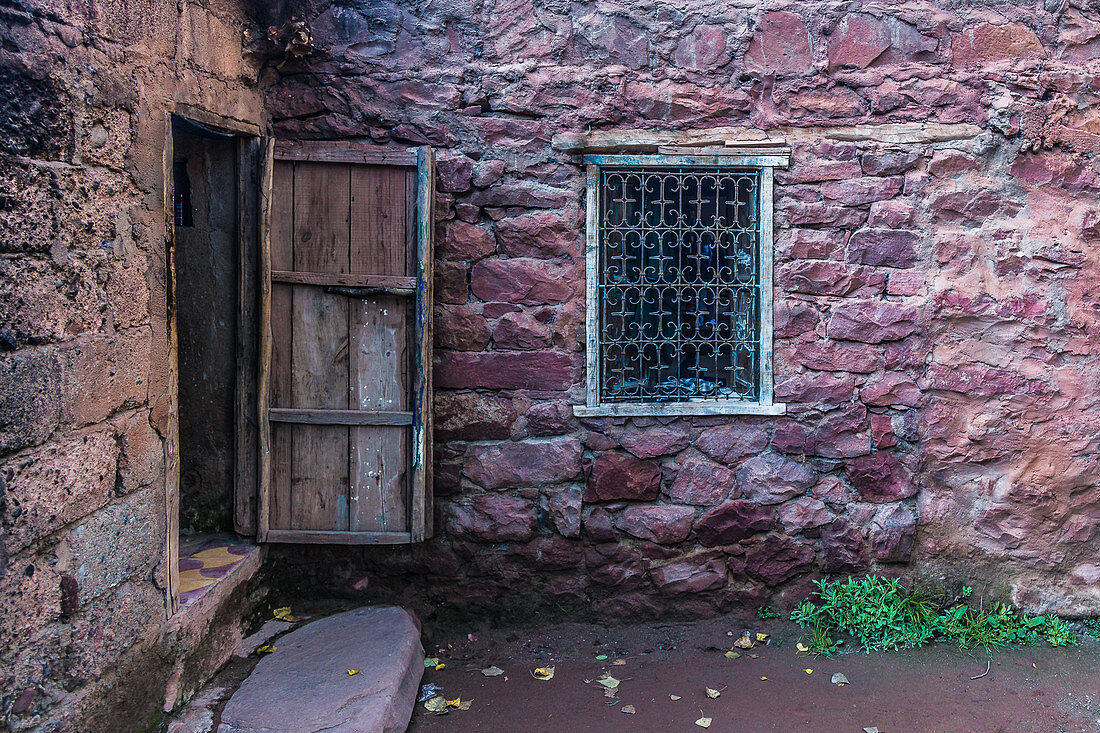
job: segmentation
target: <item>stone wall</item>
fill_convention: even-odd
[[[1100,115],[1096,106],[1100,13],[1089,0],[1036,3],[924,1],[868,6],[843,2],[687,3],[544,0],[461,0],[444,2],[304,3],[299,10],[315,35],[318,53],[287,65],[266,94],[278,135],[289,138],[366,138],[382,143],[433,145],[439,157],[436,310],[436,539],[419,548],[286,549],[277,555],[280,578],[324,577],[323,588],[401,600],[425,611],[564,608],[608,618],[707,613],[790,601],[822,574],[873,571],[914,575],[948,585],[964,582],[1029,608],[1073,615],[1100,613],[1097,336],[1100,217],[1095,201]],[[793,147],[793,166],[776,177],[776,397],[790,406],[783,418],[575,419],[570,405],[583,403],[583,169],[579,158],[554,148],[555,134],[624,128],[693,131],[723,124],[785,136]]]
[[[166,682],[178,658],[201,646],[202,633],[185,642],[168,626],[166,609],[164,436],[169,425],[162,158],[165,144],[165,110],[180,102],[240,120],[262,121],[256,60],[242,52],[243,13],[235,2],[1,0],[0,5],[0,450],[0,724],[11,730],[127,730],[140,728],[165,700]],[[221,625],[234,630],[237,619],[224,617]],[[181,680],[174,694],[195,680]]]

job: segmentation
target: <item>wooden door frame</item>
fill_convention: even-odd
[[[169,617],[179,611],[179,488],[180,484],[178,323],[175,253],[174,120],[181,119],[233,137],[237,140],[238,182],[237,232],[236,244],[238,251],[238,327],[236,351],[237,365],[235,412],[234,509],[234,527],[241,534],[254,534],[256,479],[254,450],[251,458],[241,449],[249,430],[242,428],[247,417],[253,415],[251,399],[246,400],[247,386],[254,378],[255,370],[247,368],[246,348],[255,351],[248,338],[242,338],[242,332],[254,332],[245,319],[245,313],[255,313],[255,306],[248,303],[256,281],[256,217],[249,214],[257,208],[250,203],[255,196],[256,159],[262,130],[259,124],[228,117],[182,103],[168,105],[165,111],[165,141],[162,161],[165,234],[165,306],[167,349],[167,421],[165,437],[165,492],[166,536],[163,560],[166,567],[167,595],[166,612]],[[252,511],[252,531],[249,531],[248,508]]]
[[[277,141],[270,136],[264,142],[260,159],[259,236],[259,357],[256,406],[259,428],[259,451],[257,529],[257,542],[286,542],[332,544],[402,544],[425,541],[433,535],[431,436],[432,432],[432,314],[434,211],[434,156],[430,147],[407,148],[383,148],[374,144],[346,141]],[[404,532],[299,530],[271,529],[270,524],[271,500],[270,496],[273,474],[270,395],[272,359],[272,269],[271,236],[272,192],[276,160],[402,166],[416,166],[417,187],[414,205],[416,216],[416,265],[413,339],[416,345],[413,361],[411,393],[413,434],[410,481],[409,530]],[[386,286],[380,278],[372,278],[371,285]]]

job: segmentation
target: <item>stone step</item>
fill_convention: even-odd
[[[404,731],[410,720],[423,670],[424,651],[420,639],[419,623],[408,611],[394,607],[365,607],[314,621],[276,640],[276,651],[263,657],[222,711],[219,733],[311,733],[324,730],[328,733],[384,733]],[[360,670],[352,676],[348,670]]]

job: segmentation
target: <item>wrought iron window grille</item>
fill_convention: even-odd
[[[587,263],[588,395],[586,407],[577,407],[577,414],[648,414],[783,413],[783,407],[772,402],[771,345],[771,166],[779,156],[600,156],[588,156],[588,232]]]

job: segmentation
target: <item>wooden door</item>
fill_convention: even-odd
[[[418,542],[431,535],[431,322],[433,165],[430,148],[394,149],[353,143],[272,141],[268,146],[262,198],[261,268],[260,471],[259,541],[358,544]]]

